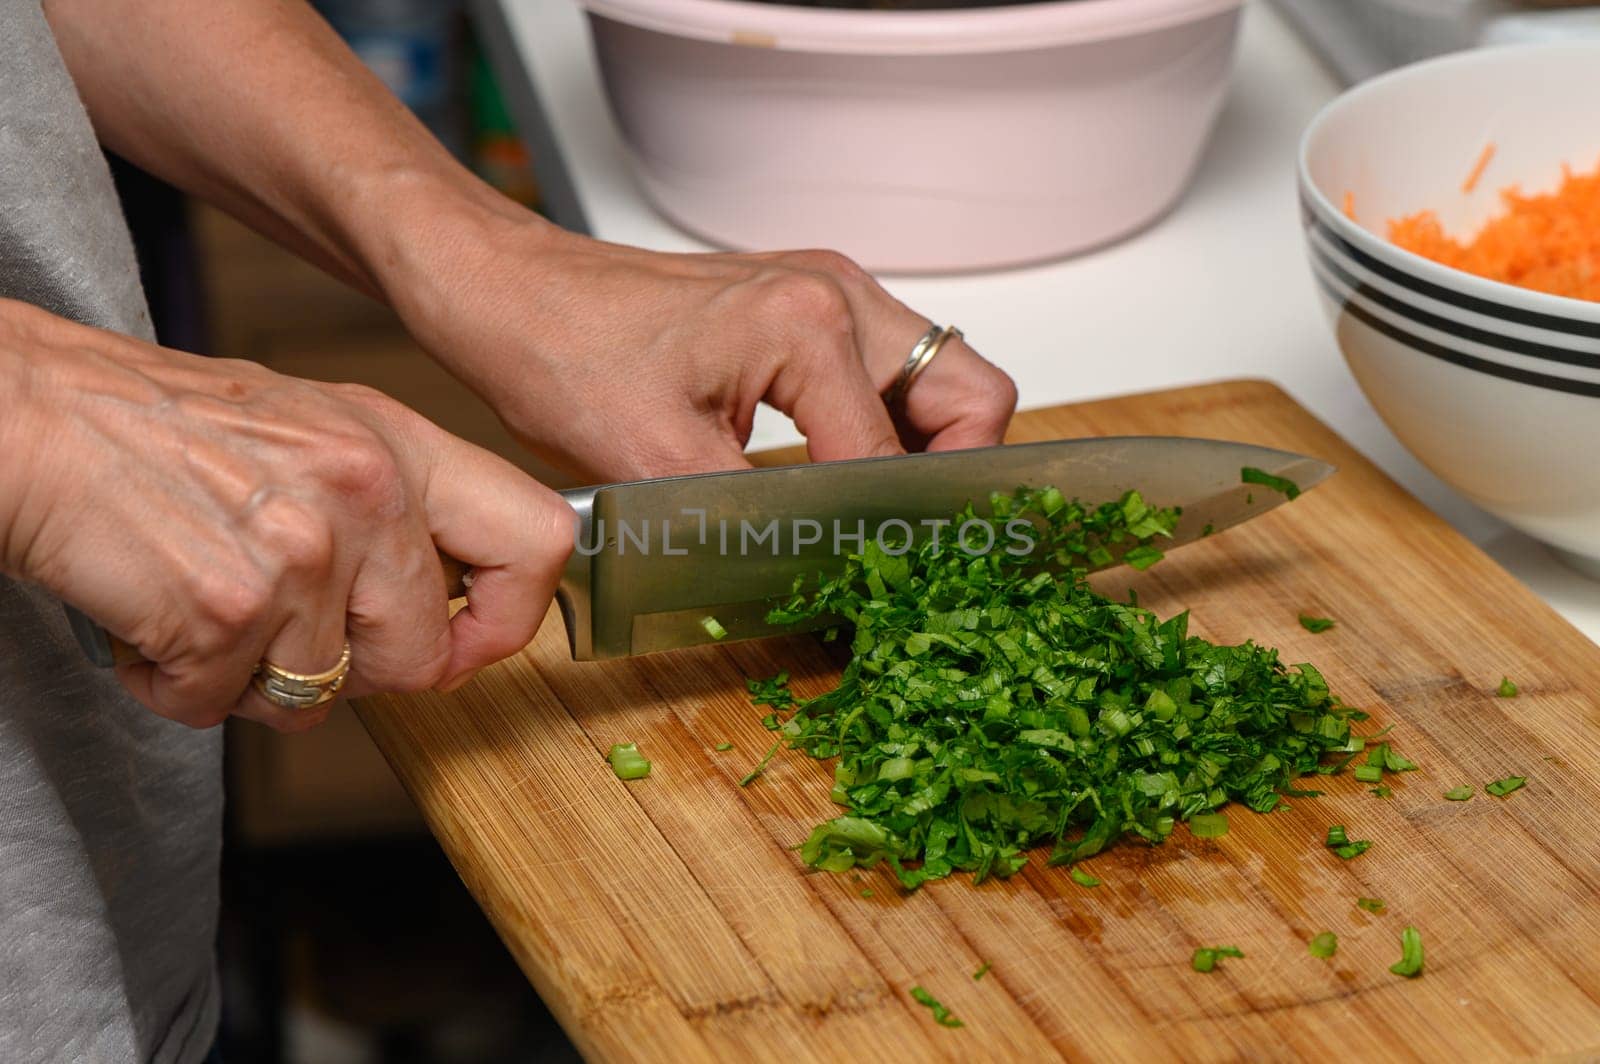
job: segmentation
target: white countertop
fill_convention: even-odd
[[[1191,188],[1173,212],[1149,229],[1120,244],[1059,263],[976,275],[882,278],[889,291],[934,320],[960,323],[971,343],[1015,378],[1025,408],[1234,377],[1271,378],[1476,543],[1596,641],[1600,641],[1600,584],[1561,565],[1544,547],[1470,504],[1421,466],[1390,433],[1357,388],[1321,315],[1303,253],[1293,172],[1298,135],[1320,107],[1339,91],[1335,80],[1272,10],[1253,0],[1247,8],[1232,87],[1215,133]],[[584,20],[575,0],[496,0],[510,34],[497,59],[513,54],[531,79],[536,108],[511,85],[512,109],[526,128],[539,110],[546,127],[527,131],[536,152],[558,152],[569,196],[595,237],[662,250],[702,251],[710,248],[657,216],[636,187],[602,95]],[[750,442],[756,449],[798,442],[798,435],[782,415],[763,409]]]

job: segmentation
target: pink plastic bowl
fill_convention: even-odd
[[[719,245],[747,249],[827,246],[846,252],[869,268],[899,272],[934,272],[996,267],[1065,256],[1125,236],[1163,213],[1186,187],[1222,102],[1242,0],[1072,0],[950,12],[840,11],[725,0],[584,0],[609,100],[647,194],[667,217]]]

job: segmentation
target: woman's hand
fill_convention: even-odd
[[[907,394],[904,410],[891,413],[881,400],[930,322],[901,304],[851,261],[831,251],[693,255],[650,252],[582,238],[512,216],[444,227],[414,255],[408,281],[387,291],[419,339],[490,402],[515,433],[540,456],[595,479],[625,479],[742,467],[756,405],[763,399],[795,419],[814,461],[891,454],[905,447],[938,450],[999,444],[1016,403],[1012,380],[959,339],[948,343]]]
[[[499,458],[454,438],[405,408],[367,389],[290,379],[253,364],[194,357],[65,321],[23,304],[0,300],[0,571],[41,584],[138,648],[151,663],[119,669],[126,687],[154,712],[196,726],[211,726],[233,712],[290,731],[319,722],[327,709],[289,710],[271,704],[249,686],[253,668],[264,658],[296,673],[318,673],[335,664],[347,639],[353,648],[348,694],[450,687],[527,644],[545,614],[572,542],[572,512],[560,498]],[[451,619],[437,553],[441,549],[475,568],[468,606]]]

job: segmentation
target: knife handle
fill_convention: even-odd
[[[82,612],[69,605],[65,609],[73,633],[83,651],[93,665],[103,668],[147,662],[139,650],[110,633]],[[447,597],[452,600],[464,597],[470,584],[470,566],[440,551],[438,557],[446,579]]]

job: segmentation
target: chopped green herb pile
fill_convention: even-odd
[[[1294,500],[1301,493],[1297,484],[1286,478],[1270,474],[1258,468],[1244,466],[1241,470],[1241,483],[1262,485],[1285,495],[1288,500]]]
[[[931,1009],[935,1022],[944,1027],[955,1028],[964,1027],[964,1022],[950,1014],[949,1009],[932,996],[929,992],[920,986],[913,986],[910,991],[912,998],[920,1004]]]
[[[1356,902],[1357,907],[1371,913],[1380,914],[1385,910],[1385,903],[1382,899],[1367,897],[1359,897]]]
[[[1135,604],[1115,602],[1088,587],[1083,575],[1174,529],[1177,512],[1152,508],[1134,491],[1115,502],[1089,508],[1049,488],[991,497],[992,517],[978,517],[970,506],[954,520],[969,542],[982,542],[984,524],[1005,544],[1008,521],[1029,521],[1038,544],[1029,558],[998,549],[976,556],[931,539],[897,555],[872,542],[834,578],[796,593],[767,616],[776,625],[827,615],[854,626],[853,655],[834,691],[797,702],[782,677],[749,683],[754,702],[773,708],[766,723],[814,758],[837,758],[832,797],[848,814],[819,826],[800,848],[807,865],[834,871],[888,862],[908,889],[961,869],[982,878],[1015,874],[1032,846],[1052,841],[1051,864],[1085,859],[1127,833],[1158,844],[1182,821],[1240,800],[1258,812],[1272,811],[1299,776],[1319,769],[1326,754],[1352,755],[1365,745],[1349,728],[1367,715],[1339,703],[1313,665],[1283,666],[1276,651],[1250,643],[1225,647],[1187,634],[1187,613],[1164,620]]]
[[[1503,698],[1512,698],[1517,696],[1519,692],[1518,686],[1507,677],[1503,676],[1496,692],[1497,696]]]
[[[983,962],[979,967],[971,976],[974,981],[980,980],[988,973],[991,968],[990,962]]]
[[[1313,937],[1308,944],[1308,950],[1312,956],[1323,959],[1330,958],[1336,954],[1338,944],[1337,937],[1332,931],[1325,931]]]
[[[1466,801],[1473,797],[1474,789],[1471,785],[1459,785],[1443,793],[1443,797],[1448,800],[1455,801]]]
[[[1330,618],[1320,617],[1312,617],[1301,613],[1298,618],[1300,625],[1308,631],[1314,634],[1319,634],[1335,627],[1336,621]]]
[[[1424,952],[1420,934],[1415,927],[1407,926],[1401,933],[1402,958],[1388,969],[1394,974],[1410,978],[1421,974],[1424,964]]]
[[[1220,958],[1226,957],[1243,958],[1244,954],[1237,947],[1223,946],[1197,948],[1192,957],[1191,966],[1195,972],[1210,972],[1215,969]]]
[[[721,640],[727,636],[727,632],[724,626],[713,616],[708,615],[700,621],[701,626],[713,640]]]
[[[1101,885],[1101,880],[1075,866],[1070,869],[1070,875],[1074,882],[1086,888],[1092,888]]]
[[[641,755],[634,743],[613,744],[608,756],[614,774],[620,779],[627,780],[639,779],[648,776],[651,770],[651,763]]]
[[[1491,782],[1485,785],[1484,789],[1487,793],[1497,797],[1503,797],[1523,787],[1527,778],[1519,776],[1512,776]]]

